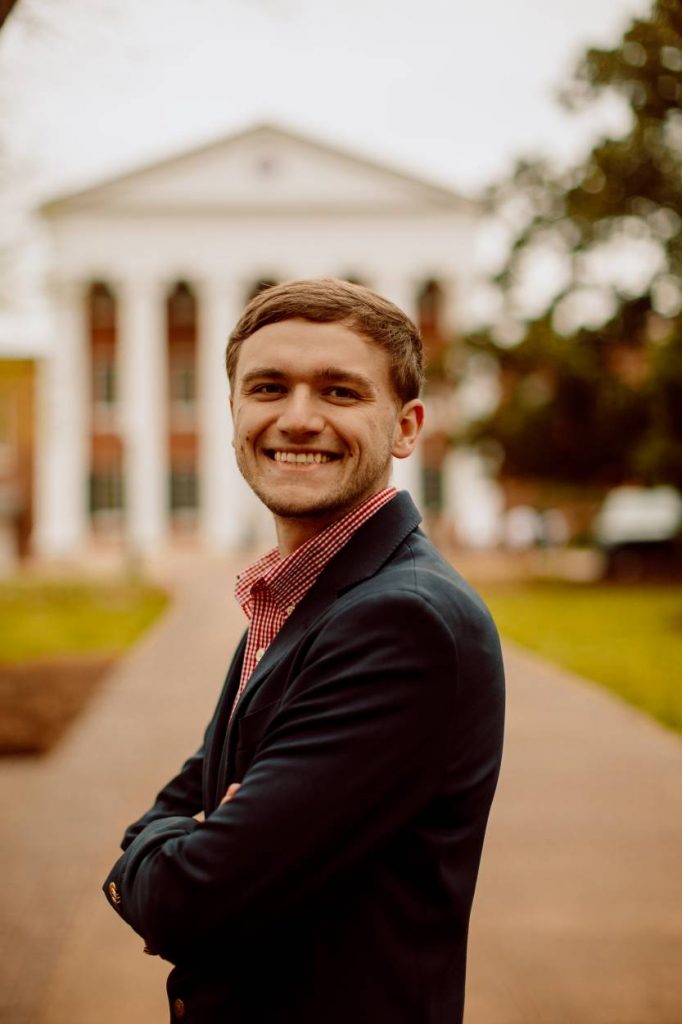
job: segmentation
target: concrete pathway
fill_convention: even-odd
[[[503,772],[492,814],[472,921],[466,1024],[682,1024],[682,741],[605,691],[524,651],[505,647],[508,682],[508,730]]]
[[[509,716],[504,769],[490,826],[472,924],[466,1024],[682,1024],[682,741],[589,684],[517,649],[507,649]],[[0,865],[4,919],[0,939],[0,1021],[6,1024],[160,1024],[167,1019],[164,983],[168,965],[142,954],[142,943],[112,915],[99,891],[124,826],[146,806],[155,792],[199,742],[243,622],[229,595],[235,566],[224,562],[191,566],[179,580],[177,600],[169,614],[109,676],[104,688],[59,749],[45,759],[0,761]]]

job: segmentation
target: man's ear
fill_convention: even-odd
[[[406,458],[412,453],[415,447],[424,422],[424,404],[417,398],[404,404],[399,413],[394,433],[394,440],[391,452],[395,458]]]

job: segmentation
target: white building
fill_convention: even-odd
[[[253,539],[259,521],[255,503],[238,473],[232,455],[224,356],[227,335],[258,282],[327,275],[361,280],[418,318],[418,300],[437,282],[442,334],[453,334],[473,277],[472,253],[476,219],[474,205],[449,191],[276,127],[262,126],[49,203],[41,209],[52,243],[49,294],[52,316],[47,354],[38,359],[33,550],[45,556],[83,556],[94,544],[117,545],[142,554],[162,549],[175,536],[195,536],[210,548],[221,550]],[[396,465],[397,482],[422,499],[422,472],[417,458]]]

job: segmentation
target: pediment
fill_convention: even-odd
[[[154,164],[70,196],[59,198],[44,205],[43,211],[53,216],[77,212],[152,214],[178,214],[321,211],[423,211],[434,208],[460,210],[469,204],[454,192],[330,146],[274,126],[262,125],[203,147]]]

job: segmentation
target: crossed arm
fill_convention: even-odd
[[[195,754],[186,761],[179,772],[158,794],[152,807],[126,830],[121,845],[124,852],[142,831],[154,821],[166,819],[171,816],[181,815],[191,817],[197,814],[202,808],[202,776],[204,749],[203,744]]]
[[[426,599],[411,592],[381,598],[364,598],[361,613],[336,615],[312,643],[300,670],[238,792],[234,790],[205,822],[196,822],[189,798],[186,813],[154,817],[136,834],[104,883],[106,892],[113,881],[120,898],[116,910],[145,940],[152,949],[176,963],[224,945],[229,924],[251,932],[316,896],[329,883],[376,851],[421,811],[440,789],[448,764],[457,705],[456,652],[452,629]],[[194,764],[190,758],[188,776],[193,780]]]

